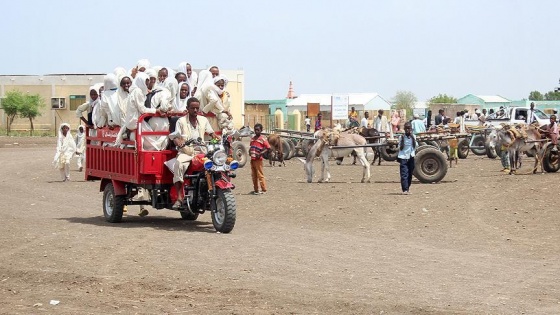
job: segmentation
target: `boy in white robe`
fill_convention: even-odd
[[[189,82],[180,82],[179,87],[175,100],[174,112],[186,112],[187,101],[190,96],[190,87],[188,83]]]
[[[118,126],[120,123],[120,108],[118,107],[117,92],[118,85],[117,84],[117,77],[112,73],[108,73],[104,78],[104,91],[101,97],[100,108],[100,113],[101,118],[97,120],[101,123],[104,122],[110,127]],[[98,127],[102,127],[105,125],[99,125],[98,123]]]
[[[125,129],[129,131],[136,130],[139,116],[146,113],[157,113],[155,112],[163,113],[162,110],[145,106],[146,98],[149,89],[153,88],[153,84],[155,84],[155,80],[152,82],[146,73],[141,72],[136,75],[134,82],[136,87],[132,89],[127,99],[125,122],[121,128],[116,140],[115,145],[118,146],[121,144],[123,135],[126,133]]]
[[[64,183],[70,180],[70,163],[76,151],[76,144],[70,132],[70,126],[66,123],[62,123],[59,128],[57,144],[56,152],[55,156],[53,160],[53,164],[55,168],[59,169],[61,178]]]
[[[113,120],[113,125],[124,126],[126,112],[127,100],[132,83],[132,79],[127,75],[121,75],[118,80],[119,84],[119,87],[117,91],[117,99],[118,115],[115,114],[116,117],[113,117],[114,121]]]
[[[198,74],[192,70],[192,66],[189,63],[185,62],[181,62],[179,65],[178,72],[183,72],[186,76],[186,81],[191,89],[191,92],[189,97],[194,95],[196,92],[198,84]]]
[[[76,149],[77,161],[78,171],[81,172],[83,171],[83,166],[85,166],[86,152],[86,144],[85,129],[83,125],[79,125],[75,141],[76,143]]]
[[[232,129],[233,125],[231,113],[229,111],[230,106],[229,97],[229,93],[225,91],[228,81],[226,77],[220,75],[213,78],[214,84],[206,89],[206,95],[207,103],[202,111],[206,114],[212,126],[215,130]]]

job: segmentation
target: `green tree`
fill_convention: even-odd
[[[14,120],[18,117],[19,111],[25,101],[24,93],[16,90],[6,92],[6,95],[2,102],[3,109],[6,114],[8,119],[7,124],[7,129],[8,135],[11,131],[11,126]]]
[[[28,118],[30,122],[30,135],[33,135],[34,129],[33,119],[41,115],[40,109],[45,106],[45,102],[40,96],[39,94],[35,94],[31,95],[26,93],[24,96],[24,101],[19,110],[19,116],[23,118]]]
[[[448,104],[452,104],[457,103],[457,99],[451,96],[449,96],[446,94],[441,94],[441,93],[436,96],[433,97],[428,100],[428,103],[433,104],[443,104],[441,103]]]
[[[532,101],[540,101],[544,100],[544,97],[541,92],[534,90],[536,91],[531,91],[529,95],[528,99]]]
[[[402,109],[406,110],[408,116],[409,115],[411,114],[415,104],[417,101],[417,97],[412,92],[408,91],[397,91],[395,96],[393,100],[394,107],[398,110]]]
[[[560,91],[549,91],[544,95],[544,99],[550,101],[556,100],[560,100]]]

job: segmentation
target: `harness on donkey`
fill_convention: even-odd
[[[338,145],[338,141],[340,138],[340,132],[337,130],[331,130],[323,129],[323,131],[322,136],[320,140],[321,142],[316,153],[316,155],[318,158],[321,154],[323,150],[325,145],[330,146],[336,146]]]

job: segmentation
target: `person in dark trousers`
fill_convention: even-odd
[[[400,136],[399,140],[399,144],[398,161],[400,165],[400,175],[402,192],[406,195],[410,194],[410,188],[412,180],[412,177],[415,165],[414,156],[415,158],[415,150],[418,145],[414,136],[412,133],[412,126],[410,122],[406,122],[404,126],[405,134]]]
[[[437,126],[442,124],[443,123],[444,115],[444,111],[445,110],[441,109],[438,111],[438,115],[435,116],[435,119],[434,124]]]

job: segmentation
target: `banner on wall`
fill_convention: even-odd
[[[348,119],[348,113],[349,99],[348,95],[332,95],[331,100],[331,106],[332,120],[335,120]]]

